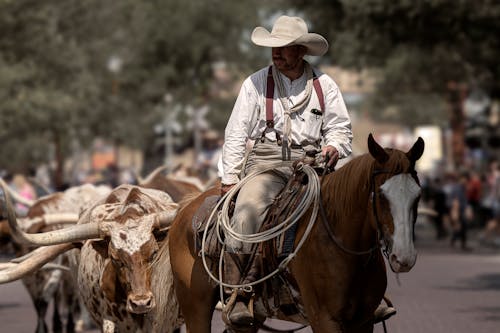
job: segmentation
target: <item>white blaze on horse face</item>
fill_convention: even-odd
[[[406,272],[410,270],[415,263],[417,256],[413,241],[413,227],[414,215],[413,206],[421,191],[420,187],[410,174],[398,174],[388,179],[380,188],[383,194],[389,202],[394,225],[393,241],[391,253],[389,257],[389,262],[393,271],[398,272]]]

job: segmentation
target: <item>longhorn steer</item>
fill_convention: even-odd
[[[23,277],[22,281],[31,298],[37,314],[37,326],[34,332],[41,333],[48,332],[45,318],[50,301],[54,301],[52,324],[53,332],[62,332],[61,310],[66,313],[66,332],[73,332],[83,325],[82,321],[75,323],[74,316],[79,315],[81,310],[79,298],[76,292],[76,285],[69,274],[58,269],[40,269],[32,274]],[[43,197],[33,202],[28,211],[26,217],[20,220],[23,230],[31,233],[35,233],[62,228],[61,223],[75,224],[78,220],[78,214],[81,208],[111,190],[104,187],[98,187],[88,184],[68,189],[64,192],[54,193]],[[2,221],[4,241],[12,244],[18,257],[25,255],[31,251],[32,247],[17,241],[10,236],[10,229],[6,221]],[[55,259],[54,263],[68,265],[68,252]],[[58,267],[54,265],[49,267]]]
[[[52,252],[61,252],[73,247],[76,241],[82,241],[80,256],[75,258],[72,270],[75,274],[80,294],[87,308],[96,322],[102,326],[103,332],[169,332],[178,320],[178,308],[177,301],[173,293],[172,278],[168,254],[156,259],[158,243],[164,241],[166,234],[165,229],[171,222],[176,213],[177,206],[167,194],[161,191],[129,185],[122,185],[113,190],[110,194],[81,213],[78,225],[61,230],[40,234],[23,234],[18,228],[11,209],[9,209],[9,223],[19,238],[40,245],[49,245],[15,267],[0,271],[0,283],[11,281],[31,270],[38,268],[46,262]]]

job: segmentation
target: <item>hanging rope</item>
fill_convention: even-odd
[[[303,245],[309,235],[316,220],[319,208],[320,188],[320,183],[318,175],[313,168],[305,164],[298,164],[297,169],[303,172],[308,176],[309,182],[306,187],[305,192],[295,210],[291,213],[289,217],[274,227],[267,230],[253,234],[243,234],[239,233],[234,230],[229,217],[230,202],[242,187],[258,175],[275,169],[279,167],[292,166],[291,162],[278,162],[270,165],[264,169],[250,174],[244,178],[223,197],[216,206],[209,217],[209,221],[205,227],[202,239],[201,255],[204,267],[210,278],[220,285],[221,291],[221,299],[223,299],[223,287],[238,288],[248,291],[253,290],[252,286],[265,281],[283,270],[296,255]],[[301,217],[307,212],[312,204],[313,209],[306,229],[295,249],[286,257],[274,271],[262,278],[251,283],[234,285],[223,282],[221,279],[213,275],[207,263],[205,254],[206,242],[209,227],[217,214],[217,219],[215,220],[219,241],[223,246],[219,260],[219,277],[222,276],[222,268],[224,252],[224,243],[220,236],[221,228],[230,236],[242,242],[255,244],[267,241],[278,237],[287,231],[287,230],[300,221]]]

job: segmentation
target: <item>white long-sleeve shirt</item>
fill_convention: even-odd
[[[234,184],[238,182],[245,154],[247,140],[254,140],[261,137],[264,132],[267,139],[275,142],[276,138],[275,130],[282,137],[283,133],[284,108],[278,97],[278,92],[275,85],[273,107],[274,129],[266,129],[266,93],[268,66],[253,74],[244,81],[225,130],[225,141],[223,146],[222,161],[219,166],[223,184]],[[318,77],[324,95],[325,109],[322,116],[311,112],[314,109],[321,109],[317,94],[314,88],[309,103],[303,110],[292,114],[291,118],[292,128],[290,138],[292,144],[301,144],[319,142],[323,139],[323,144],[335,147],[339,153],[339,158],[344,158],[351,153],[352,134],[350,118],[340,91],[337,85],[330,76],[313,69]],[[280,72],[288,98],[288,103],[290,107],[303,99],[307,80],[305,74],[293,81]]]

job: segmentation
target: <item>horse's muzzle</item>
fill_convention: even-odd
[[[416,259],[416,254],[408,257],[400,258],[395,254],[391,254],[389,257],[389,263],[392,270],[396,273],[402,273],[410,271],[413,266],[415,265]]]

